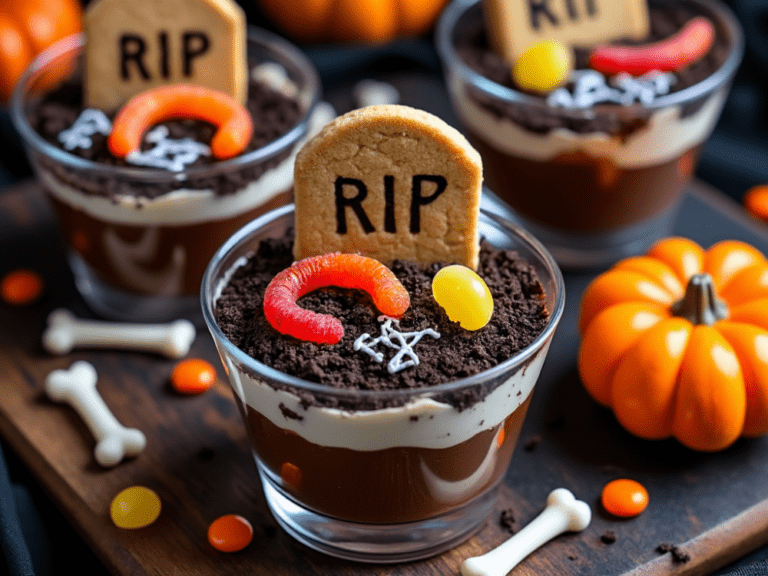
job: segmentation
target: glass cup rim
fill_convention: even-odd
[[[555,289],[555,300],[544,330],[527,346],[511,357],[497,365],[475,375],[431,386],[381,391],[341,389],[309,381],[284,373],[258,361],[235,346],[221,330],[215,319],[213,310],[216,291],[224,271],[219,268],[229,255],[259,229],[293,212],[295,205],[289,204],[264,214],[244,226],[229,238],[215,253],[207,267],[202,280],[200,299],[204,319],[218,346],[222,345],[226,352],[241,365],[271,381],[300,390],[327,396],[372,400],[380,398],[404,398],[408,399],[445,393],[471,386],[481,385],[503,374],[515,371],[540,351],[552,337],[564,312],[565,300],[565,288],[563,274],[549,251],[531,234],[481,207],[480,215],[513,236],[536,254],[551,276]]]
[[[482,92],[499,100],[536,107],[552,108],[546,104],[546,99],[521,92],[502,85],[479,74],[461,60],[453,46],[452,36],[459,19],[470,9],[481,2],[481,0],[452,0],[438,19],[436,34],[436,45],[444,67],[454,71],[474,87]],[[639,107],[643,109],[657,109],[684,104],[711,92],[729,81],[735,73],[743,57],[745,42],[742,28],[736,16],[728,6],[717,0],[684,0],[689,4],[697,5],[717,15],[733,41],[732,49],[723,64],[711,75],[699,82],[679,91],[656,97],[651,104],[634,104],[630,106],[622,106],[625,110]],[[563,112],[580,113],[592,107],[557,108]]]
[[[85,34],[80,32],[61,39],[43,51],[32,60],[17,83],[10,100],[10,112],[13,123],[26,144],[36,152],[74,170],[152,183],[185,181],[236,170],[265,161],[294,144],[308,132],[311,116],[321,97],[321,85],[319,76],[312,62],[300,49],[281,37],[267,30],[253,26],[247,26],[247,42],[273,49],[290,59],[307,80],[309,103],[300,120],[293,128],[278,138],[257,149],[233,158],[204,165],[190,167],[178,172],[173,172],[141,167],[107,165],[80,157],[56,146],[44,140],[28,122],[24,110],[24,100],[27,84],[50,63],[63,55],[82,49],[85,43]]]

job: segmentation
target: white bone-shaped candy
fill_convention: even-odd
[[[585,502],[576,500],[573,494],[568,489],[558,488],[549,494],[546,506],[542,513],[520,531],[498,547],[484,555],[467,559],[462,563],[461,572],[463,576],[504,576],[533,551],[555,537],[567,531],[580,531],[586,528],[591,520],[591,509]]]
[[[67,370],[55,370],[47,376],[45,384],[46,394],[54,401],[67,403],[74,408],[85,422],[97,441],[94,452],[97,463],[105,467],[111,467],[121,462],[124,457],[138,455],[146,445],[145,435],[138,429],[124,427],[114,416],[96,389],[97,374],[93,365],[85,361],[77,361]]]
[[[49,315],[47,328],[43,335],[43,346],[51,354],[68,354],[73,348],[82,347],[113,348],[148,351],[164,355],[170,358],[180,358],[187,354],[196,335],[195,326],[188,320],[178,320],[163,324],[146,324],[124,323],[79,319],[66,309],[56,309]]]

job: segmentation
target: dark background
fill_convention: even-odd
[[[738,201],[751,186],[768,183],[768,0],[724,0],[736,13],[746,32],[747,50],[719,123],[704,149],[696,175]],[[375,48],[348,46],[302,46],[318,67],[326,94],[340,109],[339,94],[353,85],[355,80],[397,73],[420,73],[439,79],[441,72],[430,35],[414,40],[401,40]],[[6,112],[2,110],[0,114],[0,188],[17,180],[32,176],[20,143]],[[249,23],[274,30],[270,22],[257,8],[255,1],[238,0],[246,12]],[[446,109],[447,121],[453,122],[450,110]]]
[[[725,0],[734,10],[745,29],[747,42],[745,57],[714,133],[704,148],[696,176],[714,186],[738,202],[749,188],[758,184],[768,184],[768,32],[768,0]],[[37,576],[64,574],[74,570],[80,573],[106,575],[106,570],[79,538],[6,444],[0,441],[0,574]],[[372,78],[390,81],[401,91],[402,101],[429,110],[456,124],[443,89],[441,71],[431,35],[422,38],[398,40],[379,47],[333,46],[301,46],[316,65],[321,76],[325,96],[341,113],[354,106],[350,94],[357,80]],[[0,108],[0,195],[4,187],[33,176],[20,142],[5,109]],[[768,550],[762,549],[717,574],[768,574]],[[252,2],[240,1],[251,24],[275,30]],[[0,251],[11,250],[11,246],[0,246]]]

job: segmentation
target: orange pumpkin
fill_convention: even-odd
[[[265,14],[285,33],[299,42],[340,42],[379,43],[388,41],[400,36],[415,36],[428,32],[447,0],[295,0],[288,2],[281,0],[259,0],[259,4]]]
[[[725,449],[742,436],[756,436],[768,433],[768,261],[756,248],[739,241],[722,241],[705,250],[691,240],[676,237],[660,241],[643,256],[627,258],[596,278],[586,289],[581,303],[580,330],[582,337],[577,368],[586,389],[597,402],[612,409],[619,423],[632,434],[651,440],[673,437],[694,450],[711,452]]]
[[[19,78],[33,58],[43,50],[58,40],[82,30],[82,8],[79,0],[0,0],[0,101],[7,102]]]

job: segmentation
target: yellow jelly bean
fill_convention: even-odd
[[[567,47],[557,40],[549,40],[534,44],[525,51],[515,62],[512,73],[513,79],[520,88],[538,92],[547,92],[563,85],[566,81],[573,67],[573,57],[571,52]]]
[[[438,304],[444,309],[451,320],[459,323],[465,330],[477,330],[488,324],[493,312],[493,298],[486,284],[481,277],[469,268],[459,265],[453,265],[442,268],[435,276],[432,283],[433,295]]]
[[[159,516],[162,502],[156,493],[150,489],[142,486],[132,486],[121,491],[112,501],[110,511],[111,518],[115,525],[121,528],[141,528],[152,524]]]

